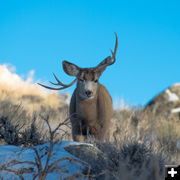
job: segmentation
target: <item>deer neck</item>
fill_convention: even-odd
[[[97,115],[97,94],[94,98],[90,99],[81,99],[78,95],[77,93],[76,99],[77,101],[76,100],[77,106],[76,105],[77,109],[77,112],[81,117],[82,118],[86,120],[86,123],[87,121],[89,125],[92,124],[92,126],[95,121],[96,123]],[[97,93],[98,95],[98,90]]]

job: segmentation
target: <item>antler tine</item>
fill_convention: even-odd
[[[96,69],[98,69],[102,67],[108,66],[114,64],[116,60],[116,56],[115,58],[116,54],[118,45],[118,38],[116,33],[115,31],[116,41],[114,51],[114,53],[110,48],[110,50],[112,54],[112,56],[109,56],[103,60],[100,64],[97,65],[99,66],[96,66]]]
[[[50,81],[49,82],[54,85],[60,85],[60,83],[61,83],[55,75],[53,72],[53,75],[57,81],[59,83],[54,83]]]
[[[36,83],[43,87],[48,88],[46,89],[57,90],[61,90],[69,87],[73,85],[77,80],[77,77],[74,81],[73,79],[73,82],[67,85],[60,88],[55,88],[44,85],[40,83]],[[60,85],[58,84],[57,84],[50,82],[55,85]]]
[[[37,84],[45,88],[53,90],[61,90],[66,88],[67,87],[55,88],[51,87],[38,83]]]
[[[109,63],[107,63],[107,65],[111,65],[115,63],[116,59],[115,57],[116,55],[118,44],[118,39],[117,34],[115,31],[116,41],[115,48],[114,49],[114,53],[111,49],[112,57]],[[111,61],[112,61],[112,62],[111,63]]]
[[[113,61],[110,65],[115,63],[116,59],[115,55],[111,49],[112,57]]]
[[[64,87],[59,88],[55,88],[51,87],[38,83],[39,85],[48,89],[55,90],[61,90],[69,87],[73,85],[77,80],[77,78],[73,80],[70,84],[64,84],[58,79],[54,73],[53,74],[55,78],[58,83],[54,83],[50,81],[49,82],[54,85],[59,85]]]
[[[54,73],[53,74],[55,78],[58,83],[54,83],[50,81],[49,82],[54,85],[69,86],[65,84],[64,84],[58,79]]]
[[[66,88],[69,87],[74,84],[77,80],[77,78],[73,80],[70,84],[65,84],[60,81],[56,76],[53,72],[53,74],[58,83],[54,83],[50,81],[50,83],[54,85],[58,85],[62,86]]]

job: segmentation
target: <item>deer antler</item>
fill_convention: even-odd
[[[61,90],[69,87],[73,85],[77,80],[77,78],[73,80],[70,84],[64,84],[58,79],[54,73],[53,74],[54,76],[57,82],[58,83],[54,83],[50,81],[49,81],[51,84],[59,86],[63,86],[64,87],[56,88],[51,87],[38,83],[39,85],[48,89],[55,90]]]
[[[106,66],[109,66],[115,63],[116,59],[115,55],[116,57],[116,55],[118,44],[118,38],[116,33],[115,31],[116,41],[114,51],[114,53],[110,48],[110,50],[112,54],[112,56],[109,56],[105,59],[97,66],[93,69],[98,70],[98,69],[103,67],[106,68]],[[77,80],[77,78],[76,78],[69,84],[64,84],[58,79],[54,73],[53,74],[54,76],[57,82],[58,83],[54,83],[50,81],[51,84],[58,86],[63,86],[59,88],[55,88],[51,87],[38,83],[39,85],[48,89],[55,90],[61,90],[69,87],[73,85]]]
[[[107,64],[110,65],[111,65],[115,63],[116,59],[115,55],[116,57],[116,55],[118,44],[118,38],[116,33],[115,31],[116,41],[115,48],[114,49],[114,53],[111,49],[112,57],[110,61],[113,61]]]
[[[112,54],[112,58],[111,56],[109,56],[102,61],[97,67],[97,68],[103,66],[108,66],[114,64],[116,60],[116,56],[115,58],[116,54],[118,45],[118,38],[116,33],[115,31],[116,41],[114,51],[114,52],[111,50],[110,50]]]

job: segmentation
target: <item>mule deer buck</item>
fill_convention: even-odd
[[[108,133],[113,110],[112,105],[112,100],[110,95],[108,91],[105,86],[104,86],[98,82],[101,75],[106,68],[106,67],[111,65],[115,63],[116,59],[115,55],[117,50],[118,42],[118,38],[115,32],[116,40],[114,51],[114,53],[111,49],[112,56],[109,56],[106,58],[99,64],[95,67],[91,68],[81,68],[76,65],[66,61],[63,61],[63,69],[68,75],[76,77],[72,83],[68,84],[64,84],[57,78],[55,74],[53,74],[57,82],[56,83],[49,82],[54,85],[61,86],[60,88],[55,88],[39,84],[44,87],[53,90],[59,90],[67,88],[73,85],[77,80],[77,85],[75,89],[71,98],[70,105],[70,118],[72,126],[72,135],[74,141],[82,141],[90,135],[91,136],[98,140],[103,140],[107,138]]]

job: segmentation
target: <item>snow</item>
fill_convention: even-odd
[[[34,150],[29,148],[23,148],[18,146],[8,145],[1,145],[0,148],[0,166],[5,163],[7,163],[13,160],[26,161],[30,161],[35,162],[35,158],[36,156]],[[66,141],[63,141],[58,144],[55,145],[53,151],[54,155],[51,160],[49,164],[50,164],[61,158],[73,158],[78,160],[79,159],[75,157],[69,153],[63,148],[69,146],[74,146],[84,144],[88,145],[93,146],[92,144],[83,143]],[[71,163],[70,161],[66,160],[65,160],[57,164],[60,166],[64,166],[64,170],[65,169],[69,171],[68,173],[60,173],[63,178],[74,174],[82,171],[83,165],[77,162],[75,162]],[[3,177],[3,179],[17,179],[17,177],[15,174],[3,171],[0,171],[0,178]],[[55,179],[59,179],[59,175],[57,171],[56,171],[52,173],[49,173],[46,179],[49,180]],[[24,168],[24,167],[28,168],[32,167],[32,165],[26,164],[20,164],[9,167],[10,168],[16,169],[20,168]],[[37,146],[33,146],[37,148],[35,149],[40,149],[44,147],[49,147],[50,143],[47,143],[42,145]],[[23,177],[28,180],[32,179],[32,174],[24,174]],[[46,156],[42,158],[42,162],[44,168],[46,162],[47,158]]]
[[[85,144],[86,145],[93,146],[93,144],[80,142],[70,141],[63,141],[63,147],[65,147],[73,145],[73,146],[76,145],[80,145]]]
[[[174,93],[172,93],[168,88],[165,92],[167,93],[169,97],[169,101],[172,102],[178,101],[179,99],[179,97]]]
[[[180,107],[176,108],[175,108],[171,110],[171,113],[175,113],[180,112]]]

